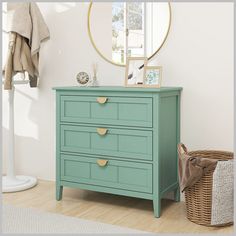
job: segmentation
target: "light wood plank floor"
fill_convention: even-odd
[[[35,208],[49,212],[57,213],[69,216],[76,217],[115,225],[127,227],[140,230],[159,233],[210,233],[233,233],[233,226],[221,227],[206,227],[195,224],[186,219],[185,208],[184,202],[177,203],[171,200],[162,200],[162,214],[160,218],[154,218],[153,211],[152,201],[108,194],[82,190],[65,188],[64,189],[63,197],[61,201],[55,201],[55,183],[50,181],[43,181],[41,180],[37,186],[29,190],[15,193],[3,193],[3,203],[5,203],[21,207],[28,207]]]

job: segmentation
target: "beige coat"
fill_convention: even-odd
[[[24,73],[27,72],[29,76],[30,82],[31,87],[37,87],[37,79],[39,75],[38,67],[39,63],[39,55],[41,44],[45,40],[49,39],[49,31],[44,21],[39,9],[36,4],[37,3],[32,2],[10,3],[10,1],[7,5],[7,24],[8,22],[7,30],[9,33],[9,45],[6,63],[3,72],[5,80],[4,85],[4,89],[8,89],[8,90],[12,88],[12,78],[16,73],[20,72]]]

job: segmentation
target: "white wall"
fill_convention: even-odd
[[[94,42],[96,42],[96,46],[99,50],[99,51],[103,53],[104,56],[109,59],[112,60],[112,3],[108,2],[101,2],[98,4],[93,4],[91,9],[90,20],[90,29]],[[106,37],[103,36],[106,35]]]
[[[181,106],[181,140],[191,149],[208,148],[233,150],[233,3],[172,3],[172,10],[173,16],[170,34],[164,46],[155,59],[156,63],[163,66],[163,84],[170,86],[183,86]],[[40,69],[41,78],[39,88],[31,89],[27,86],[18,86],[16,92],[16,117],[15,121],[16,135],[16,150],[17,172],[36,176],[42,179],[54,180],[55,170],[55,95],[51,88],[55,86],[67,86],[76,85],[75,75],[80,71],[91,71],[91,64],[97,61],[99,65],[99,72],[98,77],[101,85],[124,85],[124,69],[108,63],[97,54],[90,42],[87,32],[87,15],[88,3],[38,3],[51,32],[51,39],[43,45],[41,52]],[[4,142],[4,154],[7,154],[8,115],[7,106],[7,93],[3,91],[3,120]]]

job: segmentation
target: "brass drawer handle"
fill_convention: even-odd
[[[102,136],[106,134],[108,130],[109,129],[103,128],[97,128],[97,133]]]
[[[106,166],[108,162],[108,160],[99,159],[98,161],[97,159],[97,164],[102,167]]]
[[[97,101],[99,104],[103,104],[107,102],[108,98],[106,97],[99,97],[98,96]]]

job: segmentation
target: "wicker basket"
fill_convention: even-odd
[[[211,217],[212,195],[212,190],[213,176],[214,170],[207,172],[200,180],[191,187],[187,188],[185,192],[185,197],[187,214],[187,218],[191,221],[198,224],[208,226],[215,226],[211,224]],[[188,152],[186,147],[182,144],[178,144],[178,151],[179,155],[187,154],[189,156],[194,156],[194,157],[198,156],[204,158],[210,158],[222,160],[229,160],[233,158],[233,153],[229,152],[221,151],[212,151],[204,150],[194,151]],[[233,223],[232,221],[228,223],[223,225],[228,225]],[[219,226],[224,226],[222,225],[216,225]]]

